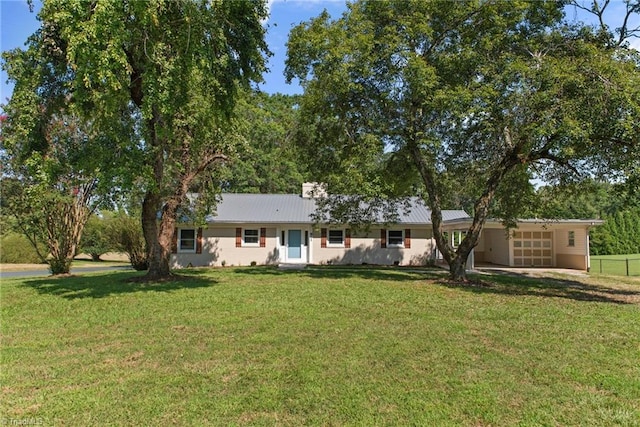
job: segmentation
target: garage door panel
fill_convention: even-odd
[[[515,266],[525,266],[550,267],[553,265],[552,254],[552,232],[515,232],[513,235],[513,262]]]

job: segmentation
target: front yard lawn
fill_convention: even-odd
[[[126,272],[69,277],[2,280],[1,291],[2,368],[1,372],[0,419],[7,421],[37,421],[45,425],[403,425],[640,425],[640,278],[570,277],[547,279],[500,275],[479,277],[485,282],[462,286],[445,282],[440,271],[384,268],[310,268],[300,271],[256,267],[182,270],[186,279],[150,285],[126,281],[140,273]]]

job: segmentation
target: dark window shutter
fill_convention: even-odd
[[[409,229],[405,229],[404,242],[404,247],[407,248],[411,248],[411,230]]]
[[[201,254],[202,252],[202,246],[203,231],[202,227],[199,227],[197,230],[196,245],[196,252],[197,254]]]
[[[381,248],[386,248],[387,246],[387,234],[386,229],[381,229],[380,232]]]
[[[236,247],[241,247],[242,245],[242,228],[238,228],[240,227],[236,228],[236,239],[235,243]]]
[[[326,228],[322,228],[321,231],[321,248],[326,248],[327,246],[327,230]]]
[[[345,248],[351,248],[351,233],[350,229],[346,229],[345,232],[345,239],[344,244]]]
[[[266,228],[260,228],[259,246],[263,248],[266,247]]]
[[[175,227],[172,239],[171,249],[171,253],[177,253],[177,245],[178,233],[178,229],[176,228]]]

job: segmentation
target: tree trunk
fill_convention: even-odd
[[[477,244],[482,229],[489,214],[491,203],[499,185],[505,176],[514,166],[523,161],[518,155],[520,146],[511,149],[493,170],[486,183],[485,191],[476,201],[474,205],[474,214],[472,223],[467,230],[463,240],[455,251],[451,245],[444,237],[442,214],[439,192],[436,177],[436,172],[432,165],[426,160],[420,150],[418,145],[412,144],[412,151],[413,159],[423,180],[428,196],[428,204],[432,211],[431,217],[434,238],[437,246],[450,268],[450,279],[456,281],[466,281],[465,269],[468,257],[472,250]],[[512,142],[508,129],[504,128],[504,137],[512,147]]]
[[[164,164],[165,148],[168,144],[167,140],[158,136],[158,129],[162,127],[163,119],[158,109],[154,105],[152,118],[147,121],[149,133],[149,143],[156,149],[155,158],[153,164],[154,188],[148,190],[144,198],[142,206],[142,225],[147,251],[148,271],[146,277],[149,281],[161,280],[170,277],[170,237],[167,245],[163,233],[167,221],[172,221],[171,226],[175,226],[175,213],[173,218],[167,218],[166,206],[162,206],[162,197],[160,193],[164,180]],[[160,219],[157,218],[160,212]]]
[[[171,246],[176,223],[177,213],[182,197],[178,194],[174,195],[164,202],[161,208],[159,206],[159,196],[153,192],[148,192],[143,202],[143,215],[142,219],[144,236],[147,244],[147,254],[149,269],[146,276],[148,280],[160,280],[165,279],[171,276],[170,266]],[[161,217],[159,222],[157,218],[157,212],[161,212]]]
[[[170,270],[169,261],[170,253],[165,254],[160,242],[159,229],[158,212],[160,212],[160,198],[158,194],[152,191],[148,191],[143,201],[142,210],[142,227],[147,249],[148,272],[146,276],[148,280],[156,280],[168,278],[171,275]]]
[[[48,261],[52,275],[68,274],[79,243],[81,238],[84,227],[92,211],[87,206],[93,186],[92,182],[91,184],[83,187],[83,192],[81,192],[72,199],[59,201],[52,206],[46,214],[45,218],[47,233],[47,244],[51,257]]]
[[[465,254],[460,254],[453,259],[449,266],[450,279],[454,281],[466,281],[466,266],[469,253]]]

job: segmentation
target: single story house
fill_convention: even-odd
[[[410,211],[401,213],[397,222],[392,225],[373,225],[367,230],[352,230],[347,226],[316,224],[312,218],[316,205],[312,183],[304,183],[302,195],[286,194],[223,194],[215,214],[207,217],[205,227],[196,227],[186,224],[179,224],[175,232],[171,263],[173,269],[191,266],[231,266],[277,264],[283,263],[324,264],[424,265],[440,258],[433,236],[429,209],[418,199],[413,199]],[[563,267],[585,270],[589,267],[588,231],[590,227],[602,223],[597,220],[565,220],[561,221],[523,220],[518,223],[518,228],[507,233],[499,221],[488,221],[468,265],[488,263],[509,266]],[[446,230],[455,246],[472,220],[463,210],[447,210],[442,212]]]

